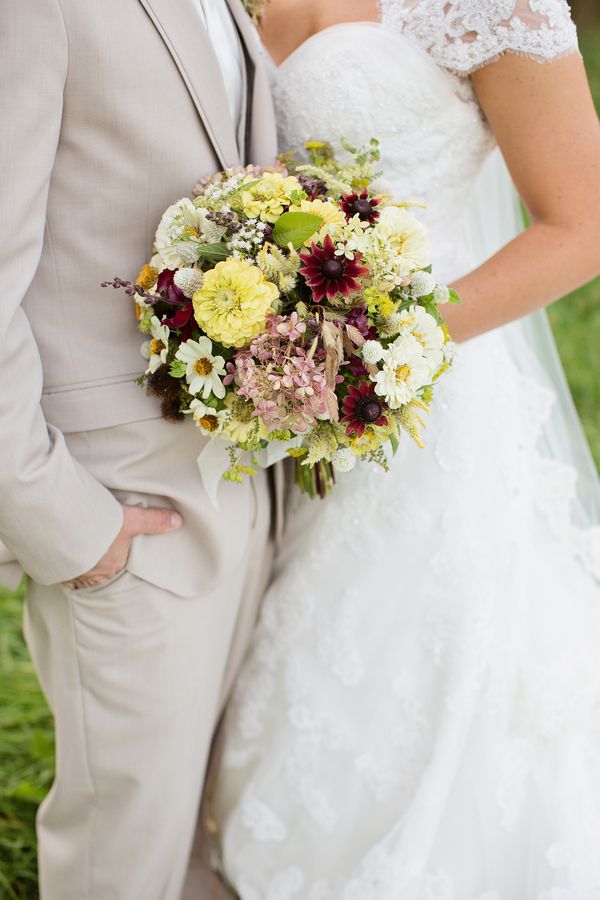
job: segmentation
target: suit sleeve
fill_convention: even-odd
[[[68,45],[64,22],[57,0],[36,0],[35,5],[18,0],[1,0],[0,19],[0,313],[0,537],[29,574],[43,585],[66,581],[89,570],[103,556],[122,526],[122,507],[113,496],[70,456],[62,433],[46,423],[40,406],[43,378],[41,359],[32,331],[21,304],[39,264],[44,235],[48,193],[61,126],[64,89],[68,65]]]

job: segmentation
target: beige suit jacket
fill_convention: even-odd
[[[247,66],[243,116],[236,134],[218,62],[192,0],[3,0],[0,9],[0,269],[2,288],[0,303],[0,532],[0,581],[14,587],[24,570],[43,585],[70,579],[96,564],[119,531],[123,517],[120,502],[69,450],[66,436],[159,417],[157,403],[134,383],[142,368],[139,336],[126,295],[101,288],[100,283],[116,274],[131,278],[148,255],[157,221],[168,204],[187,194],[199,176],[242,161],[271,162],[276,154],[275,130],[268,81],[262,65],[260,43],[238,0],[228,0],[244,49]]]

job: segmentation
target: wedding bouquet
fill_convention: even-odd
[[[134,299],[139,329],[148,337],[141,349],[149,364],[141,382],[161,401],[164,418],[177,422],[189,414],[225,460],[219,476],[236,482],[255,472],[259,458],[269,462],[288,454],[296,460],[297,484],[312,496],[324,496],[332,486],[336,472],[349,472],[360,458],[388,467],[387,446],[394,454],[403,430],[422,447],[423,414],[428,412],[434,385],[451,363],[453,348],[438,306],[459,298],[432,276],[427,236],[423,225],[407,210],[412,204],[398,202],[374,188],[377,141],[362,150],[343,145],[348,157],[341,162],[325,143],[307,143],[311,162],[301,165],[284,156],[274,167],[223,171],[195,186],[194,199],[183,198],[167,209],[156,231],[154,254],[132,283],[119,278],[103,284],[124,289]]]

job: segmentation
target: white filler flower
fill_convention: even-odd
[[[157,316],[153,316],[151,320],[151,340],[147,341],[142,345],[141,350],[142,356],[150,362],[145,374],[152,374],[163,364],[167,361],[170,330],[167,326],[162,325]]]
[[[188,299],[192,298],[194,293],[202,286],[203,278],[203,274],[200,269],[185,267],[176,271],[173,279],[175,284],[183,293]]]
[[[362,347],[362,356],[366,363],[371,364],[377,364],[383,358],[384,350],[383,346],[377,340],[367,340]]]
[[[437,284],[434,290],[434,299],[435,303],[440,304],[444,304],[449,302],[450,293],[449,289],[446,285],[442,284]]]
[[[205,400],[212,394],[221,399],[225,397],[226,390],[220,378],[226,374],[224,357],[220,356],[212,356],[213,343],[207,336],[201,336],[198,341],[188,340],[181,344],[175,355],[177,359],[187,363],[186,380],[188,384],[190,393],[197,394],[201,392]]]
[[[340,447],[332,454],[332,464],[336,472],[343,473],[351,471],[356,466],[356,457],[350,448],[344,447]]]
[[[376,385],[374,390],[378,396],[382,396],[392,409],[396,409],[414,399],[417,395],[418,390],[431,382],[432,374],[430,361],[423,354],[423,348],[419,341],[411,334],[399,336],[384,353],[383,366],[372,378]]]
[[[422,297],[433,293],[436,286],[436,282],[434,278],[429,272],[423,271],[417,271],[412,275],[410,287],[412,294],[416,297]]]

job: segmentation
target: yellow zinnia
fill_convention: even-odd
[[[263,273],[258,267],[243,259],[229,258],[205,273],[203,284],[194,294],[193,299],[195,319],[209,337],[227,347],[243,347],[259,334],[264,327],[268,310],[279,295],[277,287],[266,279]]]
[[[241,189],[241,201],[244,214],[250,218],[259,218],[263,221],[274,224],[290,204],[290,193],[302,190],[299,180],[292,176],[284,176],[279,173],[267,172],[261,176],[259,181],[253,184],[254,178],[248,179],[249,186],[247,190]]]
[[[318,216],[323,219],[323,224],[317,234],[311,236],[305,243],[308,247],[313,242],[322,241],[326,234],[334,235],[338,229],[346,224],[346,217],[342,210],[332,202],[322,200],[318,198],[314,200],[303,200],[299,205],[291,206],[290,212],[300,211]]]

